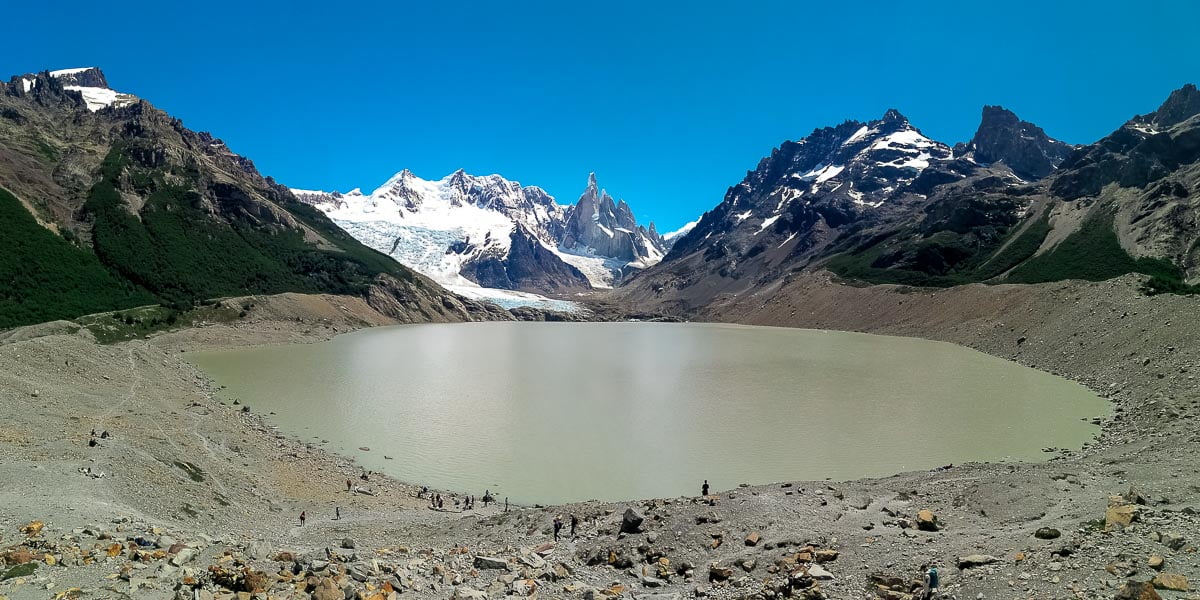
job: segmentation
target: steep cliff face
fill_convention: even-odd
[[[982,113],[981,122],[971,141],[955,147],[955,155],[967,157],[984,164],[1001,163],[1008,166],[1015,174],[1027,180],[1037,180],[1051,173],[1074,149],[1072,145],[1050,138],[1040,127],[1020,119],[1012,112],[1000,106],[984,106]]]
[[[659,261],[665,252],[665,242],[657,233],[652,222],[649,230],[637,224],[630,206],[623,200],[615,203],[612,197],[606,191],[599,189],[595,176],[591,174],[586,188],[577,203],[568,210],[560,243],[562,247],[648,266]]]
[[[258,173],[251,161],[232,152],[222,141],[206,133],[198,133],[143,100],[108,89],[104,74],[90,67],[20,76],[0,85],[0,184],[39,225],[56,235],[62,243],[95,258],[120,291],[110,305],[86,307],[97,310],[123,308],[137,303],[160,302],[179,305],[211,297],[292,291],[368,295],[384,281],[437,295],[447,295],[436,284],[357,242],[312,207],[297,200],[290,191]],[[80,305],[66,300],[94,293],[80,288],[80,282],[37,281],[21,286],[24,304],[40,302],[62,307],[41,313],[56,318],[76,316]],[[10,252],[33,252],[18,240],[9,245]]]

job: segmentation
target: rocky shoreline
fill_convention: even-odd
[[[289,297],[236,325],[216,324],[108,346],[96,345],[85,333],[49,329],[0,346],[0,397],[7,417],[0,425],[0,519],[0,598],[424,598],[542,597],[547,598],[908,598],[924,563],[939,564],[946,594],[960,598],[1112,598],[1131,580],[1149,583],[1154,592],[1129,587],[1129,598],[1193,598],[1200,575],[1200,467],[1194,370],[1200,369],[1193,299],[1140,296],[1133,281],[958,288],[935,292],[886,287],[857,288],[815,275],[753,298],[732,298],[690,318],[912,335],[951,341],[1074,379],[1113,400],[1115,412],[1092,445],[1041,464],[979,464],[851,482],[788,482],[683,498],[455,512],[430,511],[413,486],[373,475],[369,495],[345,491],[345,482],[361,473],[353,462],[279,433],[255,414],[216,402],[209,380],[178,358],[181,350],[235,345],[309,342],[390,320],[338,298]],[[556,514],[578,516],[579,531],[555,544],[550,523]],[[111,433],[94,448],[87,445],[92,427]]]

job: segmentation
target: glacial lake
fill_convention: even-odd
[[[843,332],[714,324],[624,323],[494,323],[404,325],[362,330],[322,343],[189,353],[187,358],[223,385],[222,399],[238,399],[289,434],[358,460],[366,467],[414,484],[481,495],[486,490],[524,504],[695,495],[706,478],[715,490],[784,481],[872,477],[971,461],[1045,461],[1044,447],[1079,448],[1100,430],[1086,419],[1109,414],[1109,403],[1074,382],[950,343]]]

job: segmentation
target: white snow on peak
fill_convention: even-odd
[[[689,232],[696,227],[699,221],[692,221],[683,225],[683,226],[676,230],[663,235],[664,240],[671,241],[681,237]]]
[[[103,108],[114,105],[121,106],[133,103],[136,99],[132,96],[127,94],[123,94],[106,88],[68,85],[63,88],[67,90],[79,91],[82,95],[88,110],[94,112]]]
[[[33,88],[36,83],[36,79],[22,78],[23,91],[27,93]]]
[[[864,125],[842,143],[842,145],[848,145],[866,136],[878,132]]]
[[[912,129],[907,129],[891,133],[876,142],[871,146],[871,150],[894,149],[911,151],[915,148],[927,148],[935,146],[936,143]]]
[[[814,181],[818,184],[822,183],[840,174],[846,168],[842,165],[830,165],[820,164],[809,171],[799,176],[800,179],[806,181]]]
[[[766,219],[761,223],[759,228],[754,235],[757,235],[775,223],[780,217],[779,215],[775,215]]]
[[[54,77],[59,77],[71,75],[86,71],[95,68],[93,67],[83,67],[81,68],[74,68],[51,71],[50,70],[49,74]]]
[[[737,220],[737,224],[743,221],[752,215],[752,210],[747,210],[741,213],[734,215]]]

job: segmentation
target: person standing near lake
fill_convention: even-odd
[[[578,524],[578,517],[574,514],[570,514],[570,534],[572,538],[575,538]]]
[[[306,518],[306,514],[305,511],[302,511],[299,516],[300,526],[304,526]]]
[[[340,520],[340,506],[335,506],[335,515],[334,520]]]
[[[710,487],[708,481],[704,480],[702,487],[702,496],[706,497],[709,495],[709,491]]]
[[[553,518],[553,525],[554,539],[556,542],[559,541],[560,532],[563,526],[563,522],[561,514],[558,515]]]

